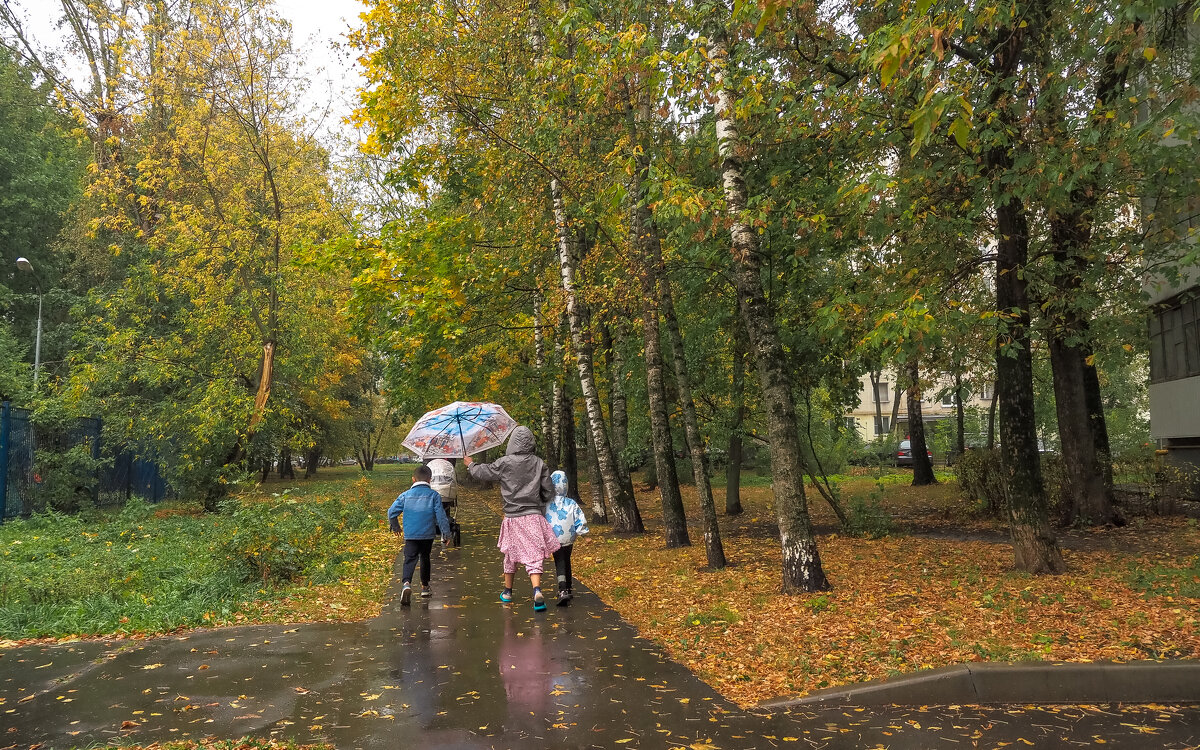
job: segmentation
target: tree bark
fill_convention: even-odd
[[[292,455],[290,446],[285,445],[281,450],[279,473],[280,479],[295,479],[295,473],[292,461]]]
[[[955,362],[955,389],[954,393],[955,403],[956,427],[956,454],[961,457],[965,452],[966,448],[965,441],[965,415],[961,369],[961,362]]]
[[[898,430],[898,414],[901,401],[900,394],[900,390],[897,382],[890,385],[891,390],[892,404],[888,434],[894,436]]]
[[[647,397],[651,426],[653,450],[659,491],[663,512],[663,526],[667,548],[687,546],[691,544],[677,474],[664,379],[659,327],[660,303],[658,269],[648,246],[658,238],[651,239],[647,216],[648,210],[641,206],[642,197],[640,183],[635,175],[630,184],[630,239],[639,255],[645,369],[647,381]]]
[[[1086,356],[1078,345],[1070,343],[1062,332],[1049,334],[1049,341],[1062,464],[1063,479],[1061,500],[1069,523],[1083,525],[1107,525],[1117,520],[1111,488],[1108,484],[1097,453],[1097,446],[1085,379]]]
[[[572,398],[568,394],[568,389],[564,388],[561,392],[562,401],[559,411],[561,422],[560,430],[561,440],[561,470],[566,473],[568,484],[568,496],[575,498],[580,497],[579,469],[578,464],[576,424],[576,415]]]
[[[319,445],[314,445],[306,452],[305,461],[305,471],[304,478],[308,479],[316,476],[321,456],[321,449]]]
[[[987,441],[989,450],[993,450],[997,447],[995,438],[996,434],[996,423],[998,396],[999,394],[997,384],[993,382],[993,391],[989,406],[988,417],[988,428]]]
[[[999,402],[999,432],[1002,460],[1006,477],[1005,487],[1015,568],[1032,574],[1059,573],[1066,569],[1048,518],[1048,508],[1040,465],[1035,420],[1030,323],[1030,305],[1024,268],[1028,260],[1028,226],[1023,203],[1017,196],[1011,195],[1001,178],[1011,174],[1012,162],[1006,147],[992,147],[986,156],[992,175],[997,224],[997,309],[1006,320],[1007,328],[997,346],[997,395]]]
[[[741,326],[736,324],[733,341],[733,355],[731,393],[733,417],[729,435],[726,474],[726,499],[725,514],[730,515],[737,515],[743,512],[740,496],[740,477],[743,460],[742,430],[745,416],[745,396],[744,391],[745,369],[745,338],[741,331]]]
[[[803,461],[790,375],[774,318],[767,301],[762,280],[762,261],[753,228],[746,216],[748,193],[742,166],[743,148],[736,123],[735,106],[736,97],[730,75],[728,43],[723,25],[715,36],[710,50],[714,73],[716,134],[731,237],[731,247],[741,315],[749,336],[759,375],[770,440],[774,496],[782,550],[782,589],[784,593],[810,592],[830,589],[812,531],[803,484]]]
[[[600,467],[592,431],[588,430],[588,436],[586,444],[588,449],[587,454],[589,478],[589,487],[592,503],[592,522],[598,524],[608,524],[609,520],[600,478]]]
[[[876,424],[877,428],[876,433],[876,439],[883,435],[882,408],[882,404],[879,395],[879,387],[882,374],[882,370],[873,370],[869,372],[869,381],[871,386],[872,392],[870,397],[874,404]]]
[[[659,285],[662,312],[672,350],[674,371],[679,399],[682,406],[686,437],[692,461],[694,477],[704,524],[704,537],[707,563],[710,569],[721,569],[727,565],[708,472],[708,461],[691,388],[691,381],[683,338],[675,312],[670,282],[662,268],[660,251]]]
[[[616,462],[603,419],[598,391],[594,379],[592,345],[583,328],[584,309],[575,289],[576,268],[562,190],[556,179],[551,179],[551,188],[562,284],[566,300],[568,321],[590,428],[596,443],[602,481],[607,495],[611,499],[614,513],[614,531],[641,534],[644,528],[635,500],[621,484],[616,471]]]
[[[1048,335],[1063,471],[1062,500],[1068,522],[1080,525],[1110,525],[1118,521],[1110,480],[1111,467],[1106,450],[1098,450],[1101,439],[1096,430],[1107,433],[1102,404],[1090,391],[1093,381],[1098,392],[1098,381],[1086,341],[1088,326],[1083,314],[1073,306],[1082,286],[1083,255],[1090,241],[1091,228],[1089,220],[1080,213],[1051,218],[1051,234],[1057,271],[1053,280],[1055,293]]]
[[[617,464],[618,475],[622,484],[631,495],[633,494],[632,479],[625,455],[628,439],[628,425],[627,400],[624,381],[625,369],[624,357],[620,347],[624,339],[623,333],[624,326],[619,320],[616,324],[618,336],[614,337],[606,325],[603,329],[604,345],[607,357],[607,366],[609,378],[609,398],[613,448]]]
[[[548,462],[552,471],[561,467],[561,458],[562,434],[561,430],[562,418],[561,413],[565,375],[559,371],[564,361],[564,351],[561,336],[556,336],[554,347],[555,365],[554,369],[555,375],[551,390],[550,418],[550,439],[545,448]]]
[[[906,365],[909,382],[907,390],[908,429],[910,445],[910,452],[913,464],[913,477],[912,486],[925,486],[937,483],[928,453],[923,416],[919,361],[914,354]]]
[[[1005,327],[998,337],[996,375],[999,406],[999,437],[1015,569],[1034,574],[1061,573],[1066,567],[1048,519],[1048,508],[1041,470],[1035,420],[1031,334],[1031,302],[1026,278],[1029,242],[1028,216],[1019,190],[1025,178],[1014,169],[1014,145],[1011,134],[1020,134],[1022,116],[1014,90],[1029,36],[1044,31],[1043,5],[1018,3],[1012,17],[1022,19],[1020,25],[1008,28],[991,53],[987,66],[990,88],[988,104],[995,122],[991,142],[984,146],[984,165],[991,189],[996,225],[996,310]]]
[[[534,292],[533,312],[535,355],[535,369],[537,380],[537,388],[541,421],[541,435],[542,447],[548,458],[551,454],[552,447],[551,407],[550,396],[547,392],[547,372],[545,350],[545,340],[542,323],[542,295],[540,289]]]

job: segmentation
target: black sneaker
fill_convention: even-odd
[[[400,599],[401,606],[408,606],[411,602],[412,591],[409,583],[405,583],[404,582]]]
[[[432,596],[432,592],[430,587],[426,585],[422,586],[421,594],[420,594],[422,598],[428,598]]]
[[[561,607],[568,605],[571,597],[570,591],[566,589],[559,589],[557,597],[557,606]]]

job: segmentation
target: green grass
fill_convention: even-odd
[[[1145,566],[1130,564],[1125,574],[1125,579],[1132,588],[1143,593],[1147,596],[1174,596],[1190,598],[1200,598],[1200,556],[1193,556],[1186,566],[1178,567],[1161,565]]]
[[[0,639],[140,632],[150,633],[227,622],[248,603],[277,597],[294,578],[336,579],[337,570],[349,560],[337,547],[344,535],[367,526],[372,520],[359,488],[347,481],[348,476],[325,480],[322,487],[310,487],[275,498],[255,496],[251,502],[233,500],[225,513],[205,514],[186,504],[151,506],[135,501],[119,511],[92,511],[77,515],[49,513],[0,525]]]

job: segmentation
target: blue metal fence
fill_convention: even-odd
[[[109,460],[103,461],[101,438],[102,422],[96,418],[80,418],[72,421],[66,429],[39,429],[31,420],[30,412],[3,402],[0,412],[0,520],[28,515],[34,510],[36,487],[45,479],[38,475],[38,452],[60,453],[85,445],[98,467],[88,483],[92,502],[99,505],[120,505],[136,495],[150,502],[157,502],[172,495],[163,477],[157,457],[152,451],[138,451],[126,445],[108,453]]]

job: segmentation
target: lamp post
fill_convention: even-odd
[[[34,380],[34,392],[36,393],[38,385],[40,366],[40,348],[42,332],[42,313],[43,291],[40,284],[40,280],[37,275],[31,262],[26,257],[18,257],[16,263],[19,270],[30,272],[33,276],[38,292],[38,312],[36,332],[35,347]]]

